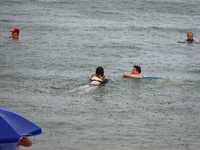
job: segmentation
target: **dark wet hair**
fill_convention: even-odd
[[[135,70],[139,72],[137,73],[141,73],[141,67],[136,65],[135,65],[132,67],[137,69]]]
[[[96,74],[102,76],[103,78],[104,74],[104,69],[100,66],[96,68]]]

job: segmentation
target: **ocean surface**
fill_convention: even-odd
[[[24,150],[30,149],[35,150],[199,150],[200,144],[200,43],[177,43],[177,41],[186,40],[188,32],[194,32],[194,39],[200,40],[200,4],[199,0],[92,0],[0,0],[0,107],[11,109],[44,129],[43,134],[30,138],[34,144],[29,148],[20,147]],[[105,75],[109,77],[109,82],[98,87],[80,88],[86,85],[98,66],[103,66]],[[142,73],[150,77],[145,79],[139,79],[123,78],[123,72],[131,72],[133,65],[139,65],[142,69]],[[20,40],[4,39],[12,34],[9,32],[15,28],[20,29]]]

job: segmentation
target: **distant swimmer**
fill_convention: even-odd
[[[19,34],[19,32],[20,30],[16,28],[15,28],[11,31],[9,32],[12,32],[12,36],[6,38],[15,39],[20,39]]]
[[[135,66],[134,65],[131,73],[129,73],[125,72],[124,75],[124,77],[135,78],[140,78],[147,77],[145,75],[141,74],[141,67],[136,65]]]
[[[185,43],[190,42],[188,43],[196,42],[200,42],[197,40],[193,39],[193,34],[194,33],[190,32],[188,33],[187,34],[187,39],[183,41],[178,41],[178,43]]]
[[[191,42],[200,42],[198,40],[194,40],[193,37],[193,33],[191,32],[190,31],[187,35],[187,39],[184,41]]]
[[[90,84],[95,85],[101,85],[99,84],[108,82],[108,77],[104,75],[104,71],[103,67],[100,66],[96,68],[96,74],[94,74],[92,75],[90,80]]]

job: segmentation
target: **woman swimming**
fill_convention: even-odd
[[[108,77],[104,75],[104,71],[103,67],[100,66],[96,68],[96,74],[94,74],[92,75],[90,80],[90,84],[95,85],[101,85],[99,84],[108,82]]]
[[[99,85],[103,83],[107,83],[108,81],[108,77],[104,75],[104,69],[100,66],[96,68],[96,74],[93,74],[90,79],[89,82],[91,83],[88,85],[82,86],[74,89],[69,92],[81,91],[79,90],[83,91],[79,94],[81,94],[87,93],[94,90],[98,88],[97,84],[98,85]]]

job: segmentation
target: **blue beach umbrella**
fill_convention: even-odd
[[[35,136],[38,135],[42,133],[42,129],[28,120],[24,118],[16,113],[8,109],[0,107],[0,144],[14,143],[18,143],[21,137]]]

